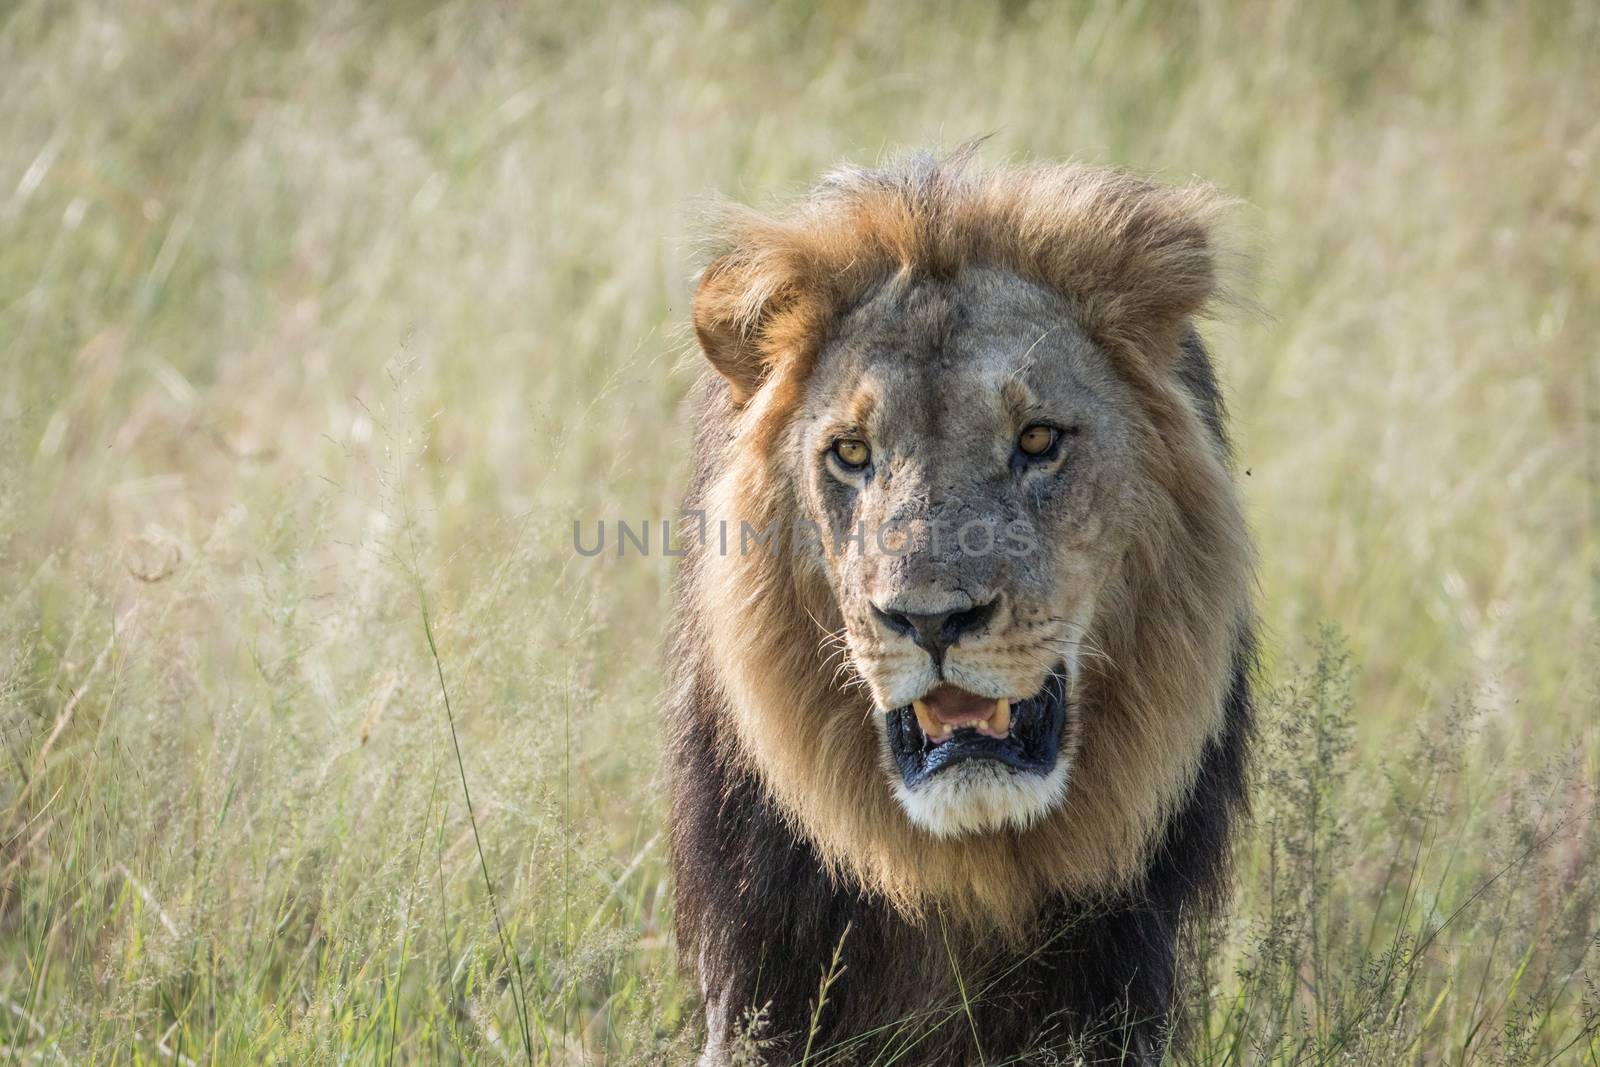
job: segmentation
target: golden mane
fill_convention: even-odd
[[[813,844],[829,869],[915,918],[936,905],[968,926],[1018,933],[1044,894],[1060,890],[1091,897],[1134,885],[1170,816],[1189,796],[1206,746],[1219,736],[1236,647],[1249,622],[1251,565],[1244,521],[1222,451],[1177,370],[1184,334],[1217,290],[1209,230],[1219,199],[1204,187],[1169,189],[1117,172],[1072,165],[979,169],[966,151],[942,160],[922,156],[882,171],[846,170],[831,175],[795,210],[778,216],[731,210],[721,232],[721,255],[707,268],[694,303],[695,330],[707,355],[730,385],[703,413],[701,500],[708,522],[763,529],[798,518],[801,505],[781,452],[806,377],[838,318],[885,278],[906,273],[950,278],[969,266],[996,266],[1051,289],[1132,386],[1140,407],[1134,427],[1148,493],[1139,533],[1091,628],[1079,703],[1069,720],[1081,746],[1065,804],[1028,830],[937,838],[909,822],[891,793],[866,698],[839,682],[822,637],[841,623],[827,584],[787,552],[697,552],[686,571],[687,605],[723,711],[718,741],[727,757],[754,772],[791,826]]]

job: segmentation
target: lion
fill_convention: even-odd
[[[707,1065],[756,1048],[769,1064],[876,1060],[963,1065],[1045,1053],[1088,1062],[1157,1063],[1172,1039],[1184,933],[1218,907],[1227,882],[1230,831],[1245,814],[1253,664],[1253,566],[1215,374],[1194,322],[1219,296],[1214,233],[1222,199],[1203,185],[1168,188],[1119,171],[1075,165],[980,166],[971,148],[833,172],[792,209],[772,214],[730,207],[692,303],[693,330],[705,358],[687,508],[697,522],[675,590],[669,707],[670,834],[678,945],[703,994]]]

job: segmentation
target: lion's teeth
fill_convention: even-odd
[[[1011,711],[1011,706],[1008,698],[999,698],[996,702],[995,711],[989,721],[990,728],[996,735],[1005,735],[1009,730]]]
[[[924,701],[917,699],[912,704],[914,712],[920,727],[929,738],[936,741],[941,739],[943,732],[942,725],[934,717]]]

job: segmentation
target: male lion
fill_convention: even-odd
[[[979,1063],[1043,1053],[1095,1062],[1157,1063],[1170,1038],[1180,934],[1221,896],[1230,828],[1243,809],[1252,661],[1251,559],[1211,364],[1191,323],[1217,287],[1208,228],[1217,200],[1201,188],[1168,189],[1116,172],[1067,165],[981,170],[965,152],[831,174],[789,214],[734,213],[694,299],[693,328],[713,370],[703,386],[689,508],[704,516],[677,587],[670,758],[677,936],[704,994],[710,1065],[752,1033],[769,1062]]]

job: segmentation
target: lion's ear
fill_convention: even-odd
[[[1170,189],[1122,176],[1103,178],[1085,193],[1068,191],[1060,200],[1067,206],[1057,231],[1062,237],[1046,269],[1064,292],[1076,295],[1085,324],[1100,337],[1151,353],[1177,353],[1177,340],[1192,317],[1202,312],[1217,293],[1218,281],[1211,226],[1226,203],[1204,185]]]
[[[743,404],[757,390],[768,368],[759,343],[762,323],[770,300],[758,290],[758,282],[729,255],[724,255],[705,268],[693,302],[692,321],[698,342],[708,361],[728,383],[734,400]]]
[[[1135,322],[1144,319],[1168,328],[1179,327],[1205,307],[1216,290],[1216,269],[1208,223],[1180,196],[1153,197],[1143,210],[1132,212],[1126,222],[1127,258],[1123,265],[1126,292],[1119,311]]]

